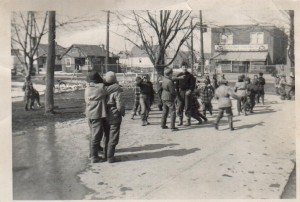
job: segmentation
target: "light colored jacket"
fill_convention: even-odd
[[[237,94],[241,97],[245,97],[246,95],[246,83],[244,82],[236,82],[235,87]]]
[[[218,108],[232,107],[232,103],[230,97],[233,94],[233,90],[228,86],[222,85],[218,87],[215,92],[215,97],[218,101]]]
[[[119,89],[119,90],[115,92],[110,94],[107,98],[107,111],[108,113],[107,120],[109,124],[114,124],[121,123],[122,119],[122,115],[123,117],[125,114],[125,107],[122,95],[123,90],[121,89]]]
[[[107,117],[106,104],[106,96],[120,89],[120,86],[118,86],[112,85],[106,88],[103,83],[96,84],[94,83],[89,83],[86,88],[85,91],[85,98],[86,108],[85,112],[88,119],[98,119]]]
[[[163,88],[162,92],[161,99],[165,101],[171,101],[173,102],[176,98],[176,94],[175,85],[172,81],[172,80],[166,77],[164,77],[163,79],[162,86],[162,90]]]

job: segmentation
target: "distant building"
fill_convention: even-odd
[[[62,63],[62,70],[65,72],[84,71],[88,71],[95,70],[102,73],[106,72],[105,67],[105,63],[106,51],[103,46],[94,45],[78,44],[73,44],[72,46],[68,48],[62,56],[61,65]],[[109,71],[120,72],[119,65],[118,66],[119,60],[119,56],[116,55],[112,53],[109,53],[108,70]]]
[[[15,71],[21,72],[24,69],[25,63],[24,55],[22,54],[20,49],[11,49],[11,53],[12,67],[10,68],[15,69]]]
[[[287,60],[287,35],[280,29],[274,26],[241,25],[230,25],[216,28],[212,28],[211,41],[212,48],[211,55],[211,61],[213,65],[221,67],[223,72],[248,72],[259,66],[264,66],[264,71],[267,71],[267,65],[286,64]]]
[[[39,44],[37,53],[36,53],[38,58],[37,60],[38,68],[46,69],[47,63],[48,48],[48,44]],[[57,71],[61,71],[62,70],[61,57],[62,55],[66,50],[67,49],[61,46],[56,43],[55,48],[55,69],[53,70]]]

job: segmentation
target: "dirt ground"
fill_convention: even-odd
[[[78,91],[62,93],[55,93],[54,98],[55,114],[51,115],[46,115],[43,108],[38,109],[35,104],[35,110],[27,111],[24,110],[24,101],[18,102],[12,102],[12,130],[13,132],[17,131],[24,130],[38,126],[44,126],[50,122],[61,122],[74,120],[85,117],[84,110],[85,110],[84,93],[83,89]],[[134,93],[132,89],[127,89],[129,90],[124,90],[124,97],[126,101],[126,109],[131,109],[133,103]],[[42,94],[41,99],[40,97],[42,106],[44,106],[44,97]]]

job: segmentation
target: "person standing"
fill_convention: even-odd
[[[233,120],[232,105],[230,97],[232,97],[236,99],[239,99],[237,95],[234,94],[232,89],[228,86],[227,85],[227,80],[220,80],[219,84],[221,85],[216,89],[215,93],[215,97],[218,101],[218,106],[219,110],[215,125],[215,129],[218,130],[218,125],[220,121],[223,116],[224,112],[225,111],[228,117],[228,119],[229,127],[231,131],[234,130],[233,124]]]
[[[139,87],[135,85],[134,92],[135,97],[133,109],[131,119],[134,119],[134,115],[135,116],[137,115],[137,111],[140,115],[140,110],[139,112],[140,106],[140,87]],[[135,84],[138,83],[136,82],[141,80],[141,77],[137,76],[135,80]]]
[[[191,124],[191,114],[190,110],[191,100],[191,95],[195,88],[196,83],[195,85],[196,80],[194,76],[190,73],[187,71],[187,67],[183,64],[181,70],[183,71],[176,76],[179,78],[183,77],[182,78],[177,80],[176,89],[177,87],[177,97],[178,111],[177,111],[179,118],[179,122],[178,126],[183,125],[183,115],[184,111],[187,118],[187,122],[184,126],[190,126]]]
[[[103,80],[99,74],[95,71],[90,71],[87,76],[87,86],[85,90],[85,100],[86,106],[85,113],[88,120],[88,124],[90,129],[90,152],[91,162],[94,163],[100,162],[103,160],[97,155],[100,150],[100,143],[103,136],[104,126],[104,120],[107,116],[106,103],[106,96],[120,89],[120,86],[116,85],[112,85],[108,87],[104,86]]]
[[[140,98],[141,112],[142,126],[145,126],[149,124],[148,120],[149,110],[150,112],[151,101],[154,92],[153,85],[150,81],[150,78],[148,74],[141,79],[137,80],[136,86],[140,87]]]
[[[258,89],[258,84],[257,86],[258,80],[254,80],[251,84],[251,79],[248,77],[246,77],[245,80],[246,85],[246,89],[247,103],[249,103],[250,107],[250,113],[254,113],[253,110],[254,107],[256,103],[255,100],[257,95]]]
[[[110,86],[114,84],[119,86],[120,87],[118,91],[114,92],[107,96],[107,116],[105,120],[104,129],[104,138],[103,143],[104,141],[103,157],[105,161],[107,159],[108,163],[113,163],[117,161],[115,157],[115,151],[116,147],[119,142],[120,132],[120,128],[122,120],[122,117],[126,116],[125,115],[125,108],[124,103],[122,98],[122,94],[123,90],[121,88],[117,83],[116,74],[110,71],[105,74],[105,81],[107,86]]]
[[[258,80],[257,78],[258,82],[258,90],[257,99],[257,103],[259,103],[260,98],[262,99],[262,103],[264,106],[264,100],[265,90],[264,92],[265,78],[264,79],[263,74],[261,71],[259,74]]]
[[[244,109],[244,113],[245,117],[247,115],[245,107],[246,99],[246,82],[245,84],[243,75],[240,75],[238,78],[238,82],[236,82],[235,87],[235,91],[240,98],[240,99],[237,100],[237,104],[238,114],[239,116],[242,111],[242,109]]]
[[[176,131],[179,129],[175,127],[176,115],[176,109],[175,104],[176,94],[175,85],[172,80],[172,76],[173,70],[169,68],[166,68],[164,71],[164,76],[162,82],[162,93],[161,98],[163,105],[163,111],[161,121],[161,128],[163,129],[167,129],[166,122],[169,113],[170,111],[171,119],[171,125],[170,123],[171,129],[172,131]]]
[[[203,106],[204,104],[203,111],[203,115],[206,116],[206,111],[209,111],[210,115],[212,115],[212,106],[211,101],[213,97],[214,92],[212,90],[209,86],[209,84],[207,80],[204,80],[204,87],[203,85],[200,89],[200,96]]]

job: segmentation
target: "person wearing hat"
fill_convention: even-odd
[[[182,77],[182,79],[178,79],[176,83],[177,95],[177,99],[178,109],[177,113],[179,117],[179,122],[178,126],[183,125],[183,115],[184,111],[187,118],[187,123],[184,125],[187,126],[191,125],[191,114],[190,110],[191,102],[191,94],[194,90],[196,85],[196,80],[194,76],[190,73],[187,70],[187,66],[183,63],[181,68],[182,72],[177,75],[177,79]]]
[[[235,91],[240,98],[240,99],[237,100],[237,104],[238,114],[239,116],[242,111],[242,107],[243,108],[245,109],[244,104],[245,106],[246,96],[246,83],[244,81],[244,76],[242,75],[239,76],[238,77],[238,82],[235,83]],[[247,113],[246,115],[246,110],[244,110],[244,114],[246,117]]]
[[[218,130],[218,125],[222,117],[223,117],[224,111],[226,112],[228,119],[229,127],[231,131],[234,130],[233,124],[233,120],[232,105],[230,97],[232,97],[236,99],[240,99],[239,98],[238,96],[234,94],[233,90],[228,86],[227,85],[227,80],[220,80],[219,84],[221,85],[216,89],[215,94],[215,98],[217,99],[218,103],[218,108],[219,110],[215,125],[215,129]]]
[[[161,128],[164,129],[168,129],[168,126],[166,126],[166,121],[169,113],[170,111],[171,119],[170,127],[172,131],[176,131],[179,129],[175,127],[176,115],[176,109],[175,105],[176,93],[175,86],[172,80],[172,76],[173,70],[170,68],[166,68],[164,71],[164,76],[162,82],[162,93],[161,98],[163,105],[163,111],[161,121]]]
[[[142,126],[146,126],[149,124],[148,119],[148,117],[151,105],[151,99],[153,98],[154,92],[153,85],[150,81],[150,78],[148,74],[147,75],[142,78],[142,79],[137,81],[136,84],[136,86],[140,87],[140,96],[141,114]]]
[[[88,124],[90,129],[90,152],[91,162],[94,163],[104,161],[97,155],[100,150],[100,143],[103,136],[104,126],[104,120],[107,116],[106,101],[106,96],[110,94],[119,90],[120,86],[116,85],[112,85],[107,87],[104,85],[103,80],[99,74],[95,71],[90,71],[87,76],[87,85],[85,91],[85,96],[84,94],[86,106],[85,113],[88,120]]]
[[[202,104],[204,105],[203,110],[203,115],[206,116],[206,111],[209,111],[210,115],[212,115],[212,106],[211,101],[213,97],[214,92],[213,91],[208,85],[209,85],[208,81],[206,80],[204,80],[204,84],[206,84],[200,88],[199,91]]]
[[[261,97],[262,100],[262,104],[264,104],[264,98],[265,92],[264,90],[265,80],[263,76],[263,74],[261,71],[259,74],[258,80],[257,78],[258,82],[258,92],[257,96],[256,100],[257,98],[257,102],[258,104]]]
[[[107,117],[105,118],[104,125],[104,141],[103,139],[104,145],[103,158],[109,162],[109,163],[113,163],[117,161],[115,157],[115,150],[117,145],[119,141],[120,132],[120,128],[122,120],[122,117],[125,116],[125,108],[122,96],[123,91],[117,82],[116,76],[114,72],[110,71],[105,74],[105,85],[109,87],[109,86],[114,85],[118,86],[120,88],[118,90],[112,93],[107,96]]]

